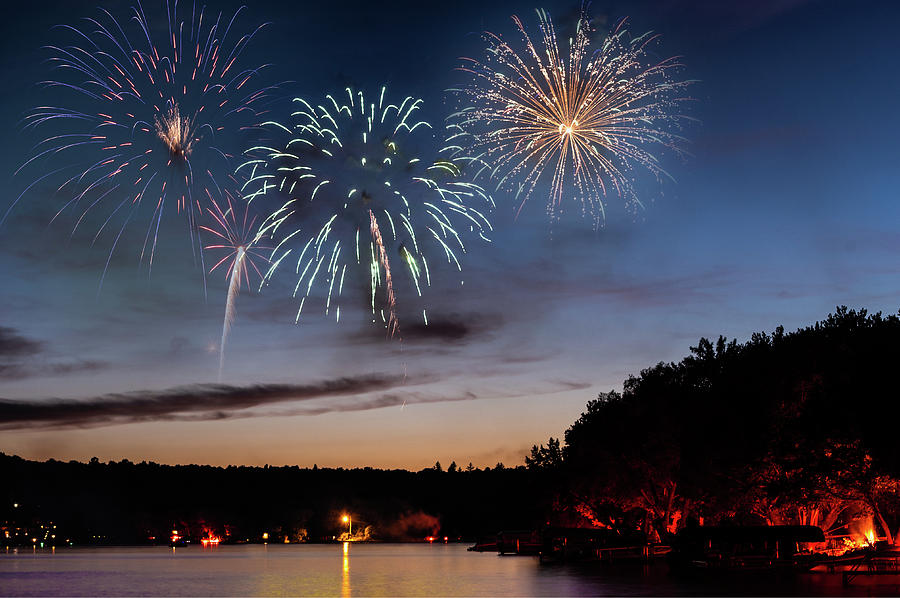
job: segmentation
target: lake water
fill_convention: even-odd
[[[809,574],[778,580],[755,576],[710,580],[684,579],[669,575],[664,564],[650,566],[542,565],[533,557],[501,557],[493,553],[470,553],[460,544],[337,544],[329,545],[262,545],[177,548],[155,547],[78,548],[0,552],[0,596],[127,596],[150,595],[193,596],[547,596],[708,595],[896,595],[899,588],[892,577],[892,585],[860,585],[843,589],[839,575]]]

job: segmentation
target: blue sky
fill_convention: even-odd
[[[58,421],[53,425],[6,423],[0,450],[34,458],[151,460],[177,462],[423,467],[435,461],[518,464],[531,445],[561,434],[598,392],[620,387],[625,377],[659,361],[678,360],[700,336],[746,338],[754,331],[801,327],[823,317],[838,304],[894,312],[898,310],[898,151],[900,85],[896,76],[900,6],[890,2],[823,2],[791,0],[737,3],[660,1],[593,3],[589,9],[599,24],[629,16],[632,30],[660,32],[662,54],[684,56],[686,77],[695,78],[691,159],[666,163],[678,182],[660,187],[640,182],[647,208],[634,217],[614,208],[606,226],[594,232],[589,220],[549,224],[541,201],[533,202],[517,220],[512,199],[498,192],[493,245],[471,249],[464,262],[464,286],[448,277],[430,294],[429,315],[439,326],[392,343],[367,324],[366,310],[351,311],[339,325],[313,311],[296,327],[286,280],[240,297],[224,384],[241,389],[277,384],[290,387],[275,400],[229,403],[210,412],[177,410],[141,421]],[[96,290],[109,245],[90,247],[90,234],[71,235],[71,217],[47,225],[60,200],[40,188],[26,195],[0,231],[0,327],[0,398],[38,403],[67,398],[129,401],[187,384],[207,394],[216,377],[225,280],[211,275],[205,299],[200,270],[192,261],[182,221],[172,220],[151,274],[137,263],[138,246],[121,249],[99,295]],[[512,37],[512,13],[535,27],[534,4],[464,2],[445,4],[255,3],[241,16],[247,26],[270,20],[247,57],[272,64],[266,75],[272,82],[290,80],[284,95],[320,96],[350,84],[377,91],[384,82],[399,94],[423,97],[423,116],[438,123],[452,110],[452,98],[444,91],[459,81],[458,56],[480,55],[484,28]],[[28,156],[36,135],[21,130],[21,116],[49,99],[36,83],[49,75],[42,45],[58,41],[52,25],[96,14],[94,2],[23,6],[3,26],[0,66],[9,85],[1,124],[9,141],[1,148],[7,206],[30,181],[11,174]],[[559,28],[576,18],[579,2],[545,2]],[[340,379],[353,381],[346,394],[316,394],[311,390]],[[164,9],[147,1],[148,19],[165,18]]]

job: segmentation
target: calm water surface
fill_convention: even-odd
[[[670,576],[664,565],[615,567],[607,566],[542,565],[532,557],[500,557],[492,553],[469,553],[464,545],[379,544],[333,545],[294,545],[195,547],[173,549],[164,547],[92,548],[0,552],[0,596],[128,596],[151,595],[192,596],[545,596],[710,595],[896,595],[899,589],[894,579],[891,585],[862,585],[844,589],[839,575],[808,574],[785,580],[766,579],[759,576],[713,580],[692,580]]]

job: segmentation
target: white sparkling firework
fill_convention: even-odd
[[[469,239],[487,241],[491,226],[487,214],[493,207],[491,196],[466,176],[476,166],[457,144],[439,141],[460,135],[459,127],[452,125],[436,139],[431,125],[417,117],[422,101],[408,96],[397,104],[387,99],[385,87],[373,99],[349,88],[336,96],[328,95],[318,104],[297,98],[290,123],[263,123],[273,135],[273,142],[252,149],[238,172],[249,177],[243,192],[250,201],[265,201],[273,195],[278,201],[259,231],[272,237],[275,247],[267,281],[277,270],[290,267],[297,277],[293,295],[300,299],[296,320],[316,288],[324,289],[325,313],[340,319],[340,300],[346,287],[356,279],[367,287],[373,319],[382,322],[391,336],[398,333],[399,320],[397,315],[398,271],[405,272],[418,297],[431,284],[437,258],[457,270]]]

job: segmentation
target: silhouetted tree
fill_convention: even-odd
[[[815,523],[833,531],[855,517],[871,513],[886,538],[895,539],[900,531],[900,451],[896,450],[896,422],[900,420],[900,401],[896,401],[896,348],[900,343],[900,318],[840,307],[821,322],[788,334],[780,326],[770,335],[759,331],[743,344],[720,336],[715,342],[702,338],[679,363],[660,363],[626,379],[621,392],[600,394],[566,432],[562,466],[568,480],[558,499],[559,509],[576,512],[593,525],[641,526],[651,538],[663,537],[689,520],[786,523]],[[531,468],[541,464],[550,450],[535,446],[526,461]]]
[[[550,437],[548,441],[547,447],[534,445],[531,450],[531,455],[525,457],[526,466],[530,469],[558,469],[562,464],[563,459],[562,452],[560,448],[560,440]]]

